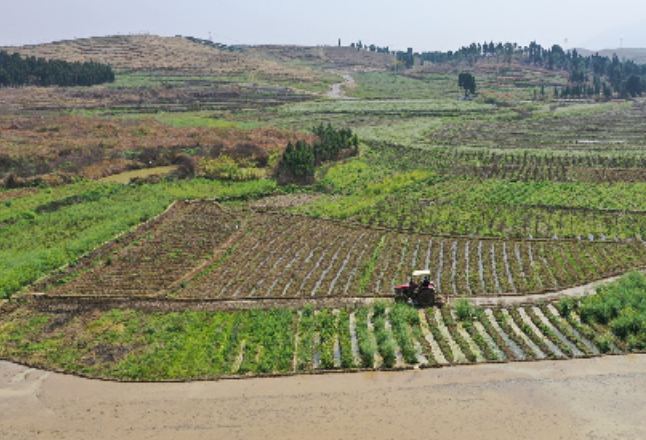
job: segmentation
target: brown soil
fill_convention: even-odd
[[[0,431],[6,440],[33,438],[52,439],[200,439],[204,438],[325,439],[418,439],[423,438],[454,439],[611,439],[646,438],[646,428],[643,423],[646,394],[640,391],[646,387],[646,355],[629,355],[580,360],[500,365],[484,365],[459,368],[402,372],[345,374],[170,384],[122,384],[88,380],[31,369],[0,361]]]

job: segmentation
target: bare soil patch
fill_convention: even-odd
[[[645,438],[646,430],[642,422],[646,395],[640,391],[646,386],[646,355],[632,355],[557,362],[470,366],[461,368],[387,373],[362,373],[178,384],[120,384],[88,380],[31,369],[0,361],[0,428],[7,440],[30,438],[83,439],[142,439],[255,438],[278,439],[327,438],[417,439],[421,438],[482,439],[612,439]]]

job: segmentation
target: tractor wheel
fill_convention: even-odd
[[[420,306],[427,307],[432,305],[435,301],[435,293],[434,289],[423,288],[419,292],[417,296],[417,302]]]

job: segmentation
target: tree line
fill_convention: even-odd
[[[47,60],[43,58],[29,57],[21,57],[19,53],[10,54],[5,51],[0,51],[0,87],[11,87],[32,85],[37,86],[89,86],[114,81],[115,77],[112,69],[109,65],[93,62],[68,62],[60,60]]]
[[[495,57],[509,63],[514,59],[550,70],[568,72],[569,85],[554,90],[555,98],[584,97],[632,97],[639,96],[646,91],[646,65],[639,65],[631,60],[620,60],[616,54],[611,57],[594,54],[587,56],[580,55],[577,50],[565,50],[560,46],[555,44],[548,48],[543,47],[535,42],[531,42],[528,46],[520,46],[515,43],[473,43],[456,51],[441,52],[441,51],[414,53],[421,63],[442,63],[456,61],[467,61],[474,64],[480,59]],[[405,63],[408,68],[415,63],[409,62]],[[408,57],[411,57],[409,48]]]
[[[311,130],[319,139],[311,145],[303,141],[297,141],[295,145],[289,142],[278,164],[277,179],[280,184],[292,183],[305,184],[314,183],[315,168],[326,162],[338,160],[357,154],[359,141],[356,135],[349,129],[334,129],[330,124],[326,125],[321,124]]]

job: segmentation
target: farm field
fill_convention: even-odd
[[[80,373],[88,376],[125,380],[169,380],[214,378],[245,375],[288,374],[338,370],[399,369],[442,367],[477,363],[510,362],[551,359],[568,359],[639,351],[646,347],[643,333],[627,337],[621,333],[618,321],[604,324],[594,314],[595,304],[586,299],[580,302],[565,300],[557,304],[477,308],[460,301],[452,307],[417,309],[408,305],[382,301],[342,308],[320,308],[309,305],[300,308],[258,309],[230,311],[210,311],[197,305],[181,311],[159,311],[128,308],[127,304],[111,309],[78,303],[74,306],[37,301],[26,307],[5,307],[0,325],[0,358],[11,359],[30,365]]]
[[[643,98],[557,99],[556,90],[570,84],[569,75],[514,58],[418,64],[407,70],[392,56],[347,48],[274,46],[228,47],[177,37],[128,36],[91,39],[21,48],[23,54],[79,60],[97,59],[114,65],[116,82],[92,87],[25,87],[0,90],[0,358],[97,377],[128,380],[177,380],[341,370],[426,368],[459,364],[576,358],[645,350],[640,294],[592,307],[585,299],[542,302],[543,296],[646,268],[646,103]],[[406,282],[416,269],[429,269],[437,290],[449,306],[424,309],[392,302],[394,287]],[[282,184],[282,160],[299,141],[313,145],[310,179]],[[344,128],[357,142],[351,153],[327,157],[316,150],[317,133]],[[456,78],[468,69],[478,80],[478,93],[465,100]],[[338,97],[324,93],[349,76]],[[173,170],[169,175],[148,175],[158,169]],[[469,301],[492,305],[484,309],[474,308]],[[124,180],[112,182],[100,180],[113,175]]]
[[[247,211],[234,215],[213,202],[175,203],[163,214],[130,233],[102,247],[34,287],[35,291],[56,297],[151,297],[222,299],[276,298],[391,297],[395,286],[406,282],[410,273],[417,268],[431,268],[439,294],[449,296],[472,296],[513,295],[558,290],[614,275],[646,265],[646,244],[641,241],[624,242],[577,240],[529,240],[521,241],[423,235],[362,226],[289,214]]]
[[[0,210],[0,299],[8,298],[44,276],[66,265],[74,265],[77,259],[118,236],[159,215],[175,200],[200,199],[210,198],[222,201],[257,199],[274,193],[277,187],[274,181],[268,180],[231,183],[203,179],[173,180],[156,184],[135,184],[125,185],[82,180],[73,184],[49,188],[16,189],[0,192],[3,199]]]

